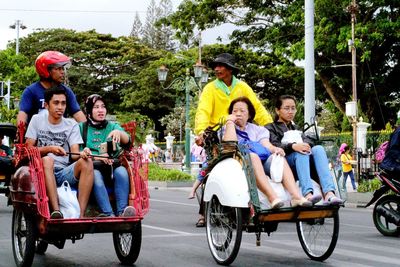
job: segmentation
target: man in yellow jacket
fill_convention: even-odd
[[[215,125],[220,122],[221,117],[224,121],[228,113],[228,109],[231,101],[239,97],[247,97],[252,103],[256,111],[256,114],[254,120],[258,125],[265,125],[273,122],[272,117],[262,104],[250,86],[244,82],[238,79],[233,75],[239,70],[235,65],[235,58],[230,53],[224,53],[217,56],[215,60],[211,63],[211,67],[214,69],[217,79],[207,84],[204,88],[201,94],[195,118],[195,134],[198,135],[196,142],[200,146],[203,142],[203,132],[207,127]],[[199,217],[196,227],[205,227],[204,210],[204,205],[200,204]]]
[[[204,88],[199,101],[195,119],[195,134],[201,136],[205,129],[209,126],[217,124],[221,118],[225,118],[228,114],[228,107],[233,99],[244,96],[250,99],[256,110],[256,115],[254,119],[255,123],[263,126],[273,121],[271,116],[262,104],[250,86],[243,81],[238,79],[233,75],[239,70],[235,65],[235,58],[230,53],[224,53],[217,56],[215,60],[211,63],[211,67],[214,69],[217,79],[207,84]]]

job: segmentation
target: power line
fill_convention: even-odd
[[[122,14],[141,13],[146,13],[146,11],[132,10],[131,11],[127,10],[106,10],[108,11],[100,10],[63,10],[43,9],[14,9],[0,8],[0,11],[4,11],[15,12],[13,11],[22,12],[50,12],[55,13],[53,12],[62,13],[85,13],[110,14],[117,13]]]

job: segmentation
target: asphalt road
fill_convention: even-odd
[[[283,223],[279,225],[278,230],[270,235],[262,234],[261,247],[256,247],[254,233],[244,233],[242,244],[237,258],[231,266],[379,266],[400,266],[400,238],[390,238],[382,236],[375,228],[372,221],[372,209],[341,208],[340,213],[340,234],[337,246],[331,257],[323,263],[311,261],[303,251],[298,240],[295,225],[291,223]],[[218,266],[214,261],[208,248],[205,232],[205,228],[197,228],[193,226],[197,220],[197,200],[187,200],[188,191],[180,189],[151,189],[151,206],[150,211],[143,222],[142,248],[135,266]],[[35,255],[33,266],[49,267],[58,266],[87,266],[106,267],[121,266],[114,251],[111,234],[95,234],[86,236],[74,244],[68,240],[64,249],[60,250],[50,245],[45,255]],[[12,207],[6,207],[6,198],[0,194],[0,267],[15,266],[12,253],[11,238],[11,221]]]

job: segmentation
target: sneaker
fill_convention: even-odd
[[[310,207],[314,204],[311,201],[306,199],[306,198],[303,197],[299,199],[293,199],[290,201],[291,205],[291,207],[298,207],[296,206],[305,207]]]
[[[313,196],[307,199],[308,200],[314,205],[322,200],[322,195],[311,195]]]
[[[333,206],[342,205],[344,201],[339,198],[333,195],[334,196],[329,197],[324,203],[324,205],[329,205]]]
[[[56,210],[52,212],[50,218],[53,219],[63,219],[63,214],[58,210]]]
[[[284,206],[284,203],[281,199],[277,198],[271,203],[271,209],[278,209]]]
[[[120,216],[125,217],[131,217],[135,215],[136,213],[136,212],[135,208],[131,206],[127,206],[124,210]]]

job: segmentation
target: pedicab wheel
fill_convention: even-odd
[[[142,230],[141,225],[141,221],[137,221],[134,228],[131,232],[113,232],[113,240],[115,251],[119,260],[120,260],[121,264],[126,265],[132,265],[137,259],[139,255],[141,247]]]
[[[47,250],[48,246],[48,243],[46,241],[40,240],[36,242],[36,252],[37,254],[44,255]]]
[[[335,248],[337,242],[339,230],[339,215],[337,210],[333,212],[333,217],[310,219],[304,221],[300,221],[296,222],[296,226],[299,240],[303,249],[309,258],[313,260],[319,261],[323,261],[327,259],[333,252]]]
[[[225,265],[231,264],[235,259],[238,253],[240,247],[242,235],[242,210],[239,208],[230,207],[221,205],[217,197],[214,196],[207,205],[206,216],[206,228],[208,245],[213,257],[218,264]]]
[[[398,226],[393,222],[388,219],[388,215],[395,214],[400,214],[400,197],[395,195],[386,195],[378,200],[374,207],[373,214],[373,221],[377,229],[382,235],[387,236],[393,236],[395,237],[400,236],[400,226]]]
[[[24,213],[23,211],[16,209],[13,210],[12,227],[12,239],[13,253],[15,262],[18,267],[27,267],[32,265],[33,260],[35,252],[36,238],[36,228],[34,216],[30,214]]]

